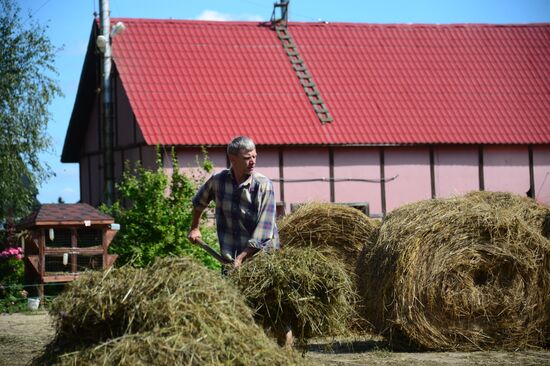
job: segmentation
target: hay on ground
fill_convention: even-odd
[[[153,266],[145,269],[135,269],[127,267],[100,272],[88,272],[70,284],[68,289],[54,301],[50,310],[57,332],[55,340],[48,346],[44,355],[36,359],[33,364],[88,365],[118,364],[123,365],[199,365],[256,364],[271,365],[304,364],[303,360],[293,352],[283,351],[254,322],[251,310],[247,307],[239,291],[217,273],[207,269],[188,257],[158,260]]]
[[[256,317],[266,329],[270,329],[277,335],[282,336],[290,325],[294,335],[300,343],[306,343],[309,338],[348,334],[349,324],[357,318],[353,305],[356,299],[350,278],[341,265],[328,259],[315,248],[294,248],[290,247],[267,254],[261,253],[229,274],[230,279],[240,288],[251,308],[255,309]]]
[[[330,257],[334,257],[344,264],[346,269],[350,273],[354,273],[357,258],[365,245],[369,246],[376,241],[377,232],[380,225],[378,221],[370,218],[358,209],[343,205],[330,203],[318,203],[312,202],[299,207],[295,212],[283,217],[278,224],[281,243],[283,247],[307,247],[312,246],[317,248]]]
[[[547,337],[550,319],[550,241],[509,211],[496,208],[484,200],[459,198],[430,200],[404,206],[389,214],[381,227],[377,243],[371,251],[360,257],[358,268],[360,279],[359,290],[365,302],[365,316],[384,334],[390,337],[396,345],[405,340],[423,348],[443,350],[516,349],[542,346]]]

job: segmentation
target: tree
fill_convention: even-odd
[[[135,168],[127,164],[121,183],[116,185],[121,197],[110,207],[103,205],[99,209],[113,216],[121,228],[109,247],[110,251],[118,255],[117,265],[123,265],[129,263],[135,267],[143,267],[149,265],[158,258],[173,255],[180,256],[184,255],[194,257],[210,268],[219,269],[221,265],[202,249],[188,241],[187,232],[191,224],[193,208],[191,201],[200,183],[203,183],[207,173],[212,172],[213,166],[204,149],[204,163],[199,165],[197,173],[191,176],[181,173],[175,153],[172,149],[173,172],[170,180],[164,172],[160,150],[157,150],[157,170],[153,171],[146,169],[138,162]],[[202,233],[206,241],[216,246],[216,235],[214,227],[203,227]]]
[[[25,19],[20,16],[20,8],[11,0],[0,0],[0,166],[0,220],[9,216],[19,217],[29,212],[36,203],[37,187],[52,174],[50,167],[39,160],[39,153],[50,150],[51,142],[46,130],[50,115],[47,109],[54,97],[62,94],[54,77],[58,74],[54,66],[55,49],[46,35],[46,29],[35,22],[30,14]]]

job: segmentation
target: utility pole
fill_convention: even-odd
[[[113,203],[114,184],[113,149],[113,126],[111,72],[112,58],[110,36],[110,7],[109,0],[100,0],[100,15],[101,35],[104,37],[105,47],[103,51],[103,61],[101,65],[102,81],[101,90],[103,113],[102,125],[103,159],[104,189],[104,203],[110,207]]]

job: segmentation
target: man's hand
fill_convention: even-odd
[[[199,228],[193,228],[189,233],[187,237],[191,242],[196,243],[198,239],[200,239],[202,238],[201,233]]]
[[[234,267],[237,268],[247,259],[253,256],[258,250],[254,248],[248,247],[242,251],[235,259],[233,263]]]

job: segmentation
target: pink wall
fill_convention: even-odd
[[[550,205],[550,147],[541,147],[537,146],[533,148],[534,183],[535,191],[535,198],[539,201],[548,205]]]
[[[434,149],[434,169],[435,191],[437,197],[447,197],[455,195],[460,195],[471,191],[475,191],[479,190],[479,155],[477,147],[466,146],[462,147],[443,147]]]
[[[385,174],[386,179],[397,176],[395,180],[386,183],[386,208],[388,212],[404,204],[431,198],[431,186],[430,169],[429,148],[392,148],[384,148]]]
[[[203,163],[204,160],[202,150],[199,148],[188,148],[186,149],[177,149],[177,155],[178,163],[183,173],[191,177],[196,177],[196,179],[203,180],[207,179],[211,174],[206,173],[200,167]],[[214,170],[213,174],[226,168],[226,159],[225,150],[221,148],[207,149],[208,158],[213,162]],[[164,168],[167,174],[171,175],[172,169],[171,152],[167,150],[164,156]]]
[[[275,192],[276,201],[278,202],[282,201],[281,196],[281,185],[277,180],[280,178],[279,173],[279,153],[278,149],[268,148],[258,148],[257,151],[258,156],[256,170],[269,178],[273,181],[273,185]]]
[[[375,180],[380,179],[380,148],[367,148],[355,147],[347,148],[341,147],[339,148],[334,148],[334,179],[345,179],[349,178]],[[369,205],[369,212],[378,214],[382,212],[381,199],[381,190],[380,183],[362,182],[348,181],[350,182],[335,182],[335,202],[367,202]]]
[[[530,186],[529,175],[529,158],[527,146],[486,146],[484,149],[484,174],[485,190],[490,191],[499,191],[512,192],[521,195],[525,195]]]
[[[290,203],[303,203],[311,201],[330,202],[330,185],[328,181],[324,182],[316,182],[298,183],[286,180],[298,179],[325,178],[329,178],[329,156],[327,148],[286,148],[283,153],[283,173],[285,181],[284,186],[286,209],[290,213]]]

